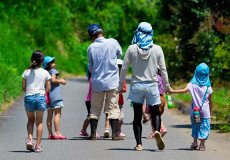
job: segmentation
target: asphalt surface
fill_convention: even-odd
[[[169,160],[188,160],[207,159],[212,160],[221,159],[223,160],[230,159],[230,139],[227,134],[214,133],[216,131],[211,131],[209,138],[206,143],[207,149],[205,152],[188,149],[192,141],[191,134],[191,127],[189,117],[184,115],[179,115],[177,111],[165,108],[165,112],[162,117],[168,132],[165,136],[164,139],[166,146],[163,151],[158,150],[155,139],[146,139],[145,136],[151,133],[150,123],[144,124],[142,135],[143,151],[134,151],[135,141],[131,122],[133,119],[133,111],[128,100],[126,100],[128,93],[124,93],[125,103],[125,122],[121,130],[126,134],[125,140],[121,141],[112,141],[111,137],[108,139],[104,139],[103,136],[105,117],[102,112],[97,131],[101,137],[98,140],[94,141],[87,140],[79,135],[83,122],[86,117],[87,113],[84,101],[88,91],[88,83],[85,78],[78,78],[67,80],[67,85],[61,87],[65,107],[62,111],[61,126],[61,131],[63,135],[67,136],[67,140],[48,140],[48,133],[46,125],[46,111],[43,120],[44,128],[42,141],[43,151],[42,153],[35,153],[26,150],[25,145],[27,141],[27,131],[26,129],[27,119],[24,107],[23,97],[19,98],[10,108],[10,109],[0,115],[0,160],[21,160],[38,159],[73,160],[71,159],[80,160],[115,160],[119,159],[130,160],[142,159],[149,160],[158,159]],[[36,143],[36,129],[35,127],[34,136],[34,140]],[[90,133],[90,127],[86,130]]]

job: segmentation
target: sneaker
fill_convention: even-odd
[[[31,139],[30,141],[26,143],[26,149],[32,151],[34,151],[35,150],[34,145],[34,144]]]
[[[154,134],[155,139],[159,150],[163,150],[165,147],[165,145],[160,133],[157,131],[155,131]]]
[[[200,145],[199,150],[201,151],[205,151],[206,150],[206,146],[204,145]]]
[[[54,136],[50,134],[49,133],[48,139],[54,139]]]
[[[87,132],[83,130],[81,130],[79,134],[79,135],[88,137],[89,136]]]
[[[160,130],[161,136],[162,137],[167,133],[167,129],[165,128],[164,128]]]
[[[40,146],[36,146],[35,149],[35,153],[39,153],[42,152],[43,148]]]
[[[96,134],[96,138],[100,138],[100,136],[97,132]]]
[[[145,137],[148,139],[156,138],[154,137],[154,133],[151,134]]]
[[[104,132],[104,138],[109,138],[110,134],[109,136],[110,133],[108,129],[107,128]]]
[[[125,134],[120,131],[118,131],[118,136],[121,137],[125,137]]]
[[[195,150],[198,146],[199,145],[195,142],[193,142],[190,146],[190,148]]]

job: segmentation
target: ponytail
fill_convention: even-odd
[[[44,53],[43,55],[42,51],[36,50],[32,53],[31,60],[31,64],[29,68],[30,69],[34,69],[40,65],[41,63],[42,61],[43,63],[44,57]]]

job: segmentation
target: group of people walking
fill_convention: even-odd
[[[104,102],[106,106],[106,124],[104,136],[109,138],[109,125],[111,125],[112,133],[112,140],[123,140],[125,136],[121,131],[121,127],[123,115],[122,92],[127,91],[124,86],[125,80],[130,64],[132,64],[132,73],[130,90],[128,98],[133,104],[134,116],[133,125],[133,129],[136,141],[136,145],[133,149],[139,151],[143,150],[141,137],[142,131],[142,108],[145,101],[151,116],[151,125],[153,126],[154,136],[159,150],[162,150],[166,147],[161,134],[166,131],[162,126],[161,115],[163,114],[161,105],[163,101],[161,99],[162,92],[159,91],[159,82],[158,73],[160,71],[165,93],[182,93],[189,91],[192,95],[193,102],[190,108],[200,108],[202,99],[204,99],[204,103],[202,103],[203,119],[201,124],[192,123],[192,137],[195,139],[190,148],[196,149],[198,145],[197,139],[201,140],[199,150],[205,150],[204,142],[208,138],[208,134],[210,129],[210,117],[212,102],[212,91],[209,76],[209,69],[207,65],[203,63],[198,66],[192,80],[184,90],[173,90],[170,86],[163,52],[160,46],[153,44],[152,38],[153,34],[152,26],[146,22],[141,22],[138,26],[136,30],[131,44],[127,50],[122,64],[117,59],[122,57],[122,49],[118,42],[112,38],[107,39],[103,37],[104,32],[99,25],[95,24],[90,25],[88,29],[89,36],[94,42],[89,46],[87,51],[88,61],[88,79],[90,83],[89,88],[89,93],[86,99],[86,103],[88,115],[84,122],[80,135],[87,136],[89,140],[96,140],[99,136],[96,132]],[[34,51],[31,58],[31,66],[23,74],[23,83],[22,87],[25,92],[25,108],[28,118],[28,122],[27,127],[29,140],[26,144],[27,150],[35,150],[35,152],[41,152],[42,148],[40,144],[42,135],[43,127],[42,120],[44,111],[49,108],[47,120],[47,126],[49,133],[49,139],[67,139],[60,132],[60,124],[61,110],[64,106],[59,87],[59,84],[66,84],[65,80],[58,78],[58,72],[55,68],[54,57],[45,57],[41,51]],[[34,149],[33,136],[33,125],[36,120],[37,130],[37,143]],[[53,111],[55,112],[54,123],[55,133],[52,132],[52,123]],[[86,129],[90,123],[91,132],[89,136]],[[193,115],[191,109],[191,120],[193,123]],[[207,92],[204,96],[206,86],[208,86]],[[46,97],[45,93],[50,93]],[[43,70],[41,67],[43,64]]]

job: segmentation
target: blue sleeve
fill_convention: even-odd
[[[89,47],[87,51],[88,60],[89,66],[88,68],[91,73],[92,73],[93,60],[92,59],[91,48]]]
[[[59,75],[59,72],[55,69],[51,69],[49,72],[51,76],[55,74],[55,75]]]

